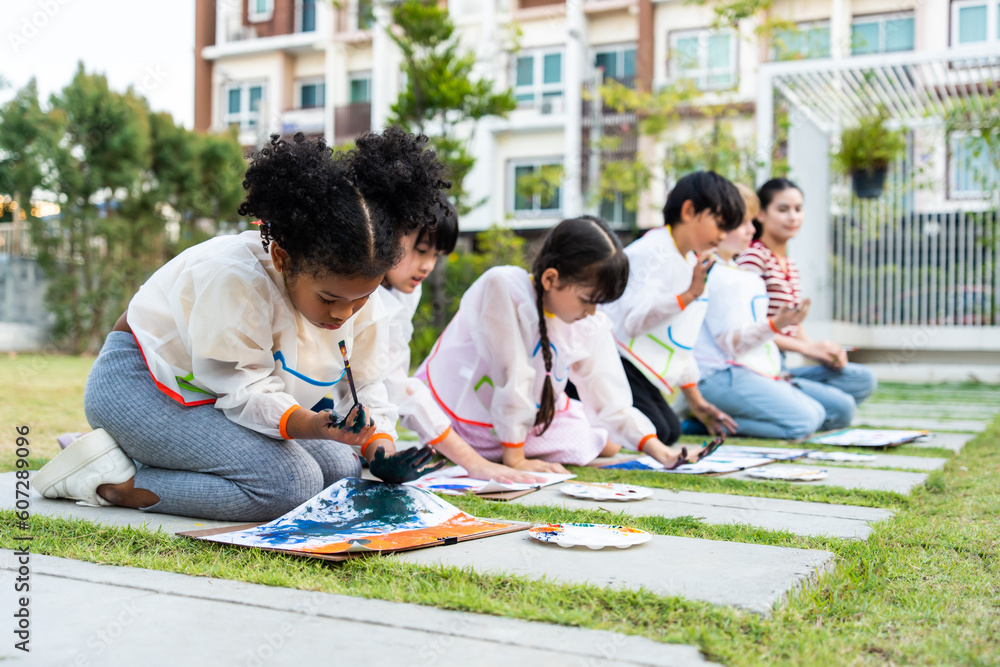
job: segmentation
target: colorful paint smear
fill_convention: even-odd
[[[254,528],[209,536],[203,539],[237,545],[323,554],[393,550],[432,545],[444,539],[479,535],[505,528],[511,525],[478,519],[467,514],[433,494],[417,488],[347,477],[332,485],[319,494],[278,519]]]

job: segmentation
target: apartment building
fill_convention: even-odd
[[[975,43],[996,44],[1000,38],[997,0],[776,0],[766,12],[727,28],[713,28],[714,5],[666,0],[452,0],[447,3],[463,43],[478,55],[478,73],[514,89],[519,107],[507,118],[482,121],[471,137],[478,162],[467,183],[473,199],[487,202],[463,219],[463,230],[477,231],[499,221],[524,230],[545,228],[564,217],[588,211],[598,213],[623,228],[652,226],[658,217],[650,202],[662,201],[667,184],[656,181],[637,212],[628,211],[620,196],[613,201],[594,202],[590,185],[599,173],[601,156],[594,151],[595,136],[615,134],[623,139],[614,158],[628,157],[640,149],[634,118],[599,108],[583,90],[603,77],[648,90],[685,79],[704,91],[704,101],[729,104],[740,112],[733,126],[741,140],[753,141],[759,65],[766,62],[799,59],[845,59],[906,51],[938,50]],[[399,52],[386,33],[388,10],[377,0],[348,0],[339,7],[314,0],[197,0],[195,125],[200,131],[238,125],[244,145],[259,144],[270,132],[323,134],[332,144],[346,142],[362,131],[383,126],[402,83]],[[550,166],[563,167],[563,185],[551,196],[523,196],[515,186],[519,178]],[[968,174],[952,173],[951,188],[968,196]],[[508,50],[510,26],[520,28],[519,50]],[[676,132],[695,132],[700,121],[692,116]],[[968,148],[959,138],[945,149],[959,155]],[[663,158],[654,145],[641,148],[651,160]],[[783,26],[762,34],[763,22]]]

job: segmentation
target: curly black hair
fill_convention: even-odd
[[[334,274],[346,277],[376,277],[387,272],[401,258],[400,236],[423,225],[433,225],[439,208],[446,203],[442,190],[451,186],[443,177],[445,168],[432,150],[426,150],[427,137],[409,134],[398,127],[390,127],[381,133],[366,133],[358,138],[354,150],[334,155],[323,139],[310,140],[299,132],[288,142],[274,134],[267,146],[252,154],[243,184],[247,196],[237,209],[241,215],[259,218],[264,249],[274,240],[290,257],[289,274],[304,272],[318,276]]]

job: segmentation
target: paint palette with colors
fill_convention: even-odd
[[[623,549],[652,540],[652,535],[645,531],[625,526],[601,524],[569,523],[567,524],[549,524],[532,527],[528,532],[530,536],[539,541],[556,544],[565,548],[577,546],[585,546],[593,550],[598,550],[608,546]]]
[[[801,471],[778,468],[765,467],[746,471],[747,476],[759,479],[794,481],[815,481],[824,479],[828,476],[826,470],[813,470]]]
[[[560,491],[565,494],[576,498],[600,501],[628,501],[644,499],[653,496],[653,490],[649,488],[627,484],[613,483],[565,483],[559,487]]]

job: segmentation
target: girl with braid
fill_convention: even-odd
[[[614,455],[623,443],[637,448],[655,442],[657,446],[646,449],[669,467],[686,461],[686,451],[673,451],[658,441],[653,424],[633,406],[629,385],[617,353],[610,322],[601,314],[595,314],[597,304],[611,302],[623,294],[630,270],[622,245],[604,221],[594,218],[565,219],[549,233],[529,273],[517,266],[492,267],[465,292],[458,311],[417,373],[451,420],[452,429],[487,459],[529,472],[564,472],[562,464],[585,465],[597,457]],[[564,391],[570,379],[576,387],[581,400],[570,399]]]

